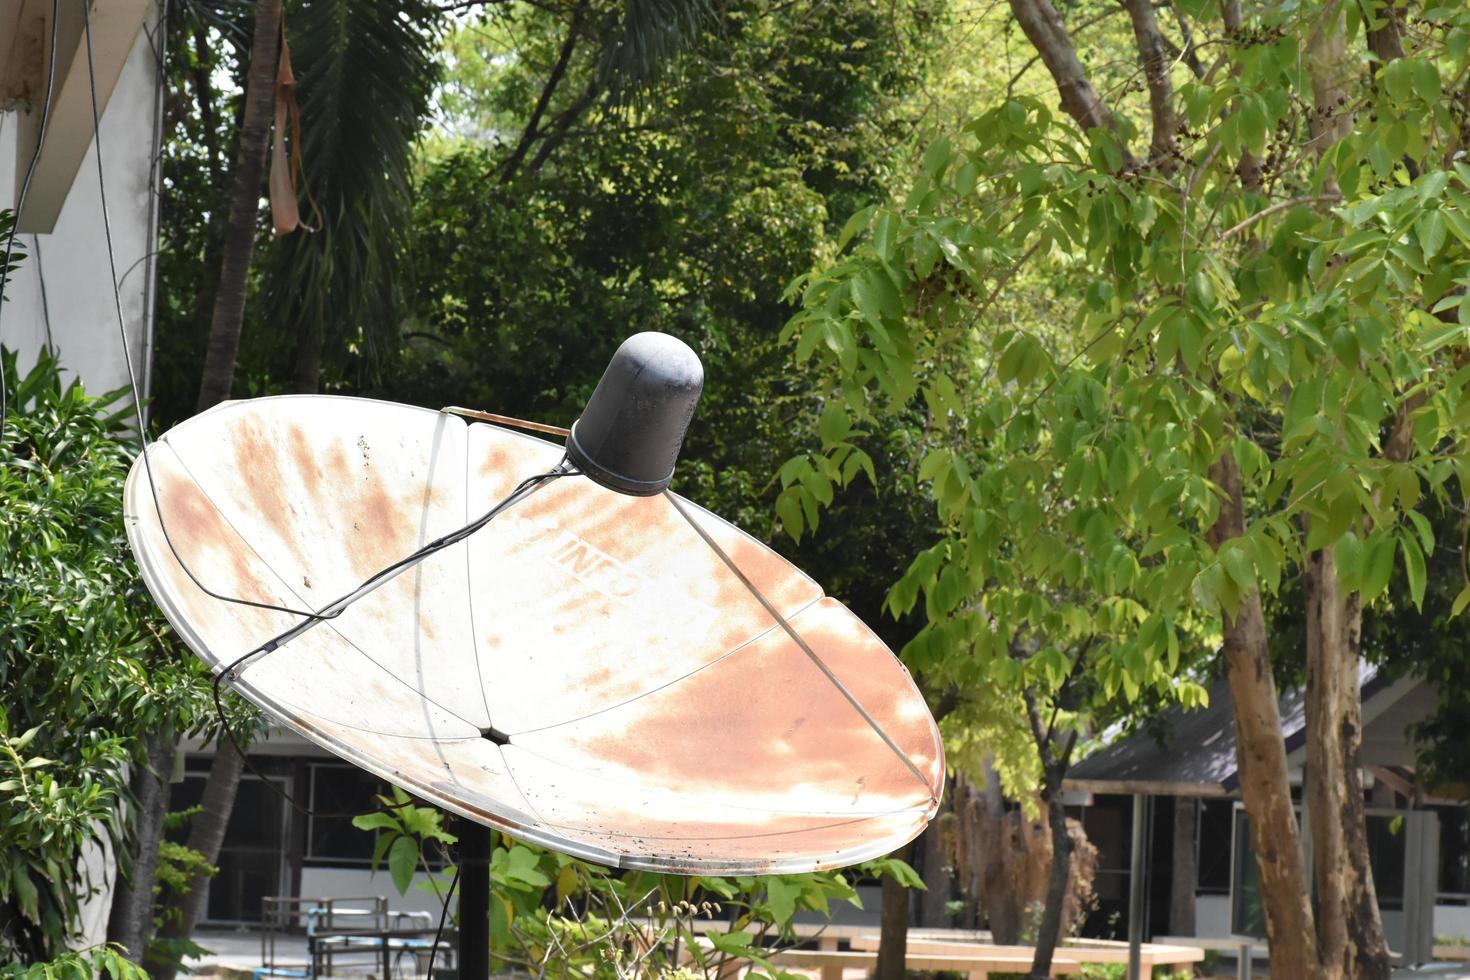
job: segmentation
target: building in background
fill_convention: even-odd
[[[1089,922],[1089,930],[1113,928],[1126,936],[1134,794],[1149,797],[1145,872],[1148,917],[1144,935],[1188,934],[1200,937],[1265,936],[1246,814],[1240,800],[1234,719],[1228,687],[1222,679],[1211,689],[1209,708],[1188,712],[1172,707],[1157,726],[1112,744],[1072,766],[1065,785],[1091,798],[1078,815],[1100,855],[1096,886],[1100,909]],[[1416,750],[1410,729],[1435,711],[1439,696],[1432,686],[1413,676],[1390,680],[1365,663],[1360,672],[1364,732],[1362,748],[1370,855],[1386,940],[1391,950],[1412,964],[1430,960],[1435,936],[1470,936],[1470,813],[1460,788],[1429,787],[1416,777]],[[1280,713],[1299,816],[1306,739],[1303,691],[1289,691],[1280,698]]]
[[[0,208],[15,209],[27,169],[39,143],[40,151],[18,227],[26,258],[8,287],[0,324],[0,345],[17,352],[23,373],[46,346],[55,350],[65,371],[80,377],[88,389],[98,393],[125,386],[128,381],[111,282],[112,271],[98,179],[91,82],[95,78],[112,251],[129,347],[145,400],[152,352],[161,115],[160,7],[156,0],[107,0],[91,5],[91,72],[81,3],[58,3],[54,76],[44,142],[40,139],[50,60],[52,0],[0,0]]]

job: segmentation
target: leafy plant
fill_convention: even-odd
[[[755,964],[758,977],[790,978],[769,961],[771,948],[794,940],[792,925],[799,910],[830,916],[833,901],[862,906],[848,874],[837,872],[754,877],[684,876],[638,871],[615,871],[497,834],[491,858],[490,936],[493,955],[542,977],[576,975],[618,980],[636,977],[719,977],[737,960]],[[386,860],[400,894],[410,887],[415,870],[446,859],[456,837],[444,828],[440,811],[417,805],[399,788],[378,799],[385,809],[354,817],[354,827],[377,832],[373,868]],[[891,875],[909,887],[924,887],[916,872],[901,861],[885,857],[857,867],[857,876]],[[454,873],[447,867],[420,884],[442,897]]]
[[[128,960],[116,946],[102,945],[84,950],[64,952],[47,961],[26,965],[16,962],[0,964],[0,980],[98,980],[105,977],[111,980],[148,980],[149,975],[142,967]]]
[[[104,840],[113,853],[125,849],[125,826],[120,812],[127,795],[125,773],[138,735],[161,723],[186,732],[209,716],[203,670],[190,658],[181,661],[168,629],[141,585],[127,548],[121,510],[122,487],[131,459],[131,438],[122,421],[121,391],[93,398],[75,381],[64,383],[56,360],[44,352],[22,378],[13,352],[0,350],[0,364],[11,399],[0,477],[0,544],[6,561],[0,569],[0,607],[6,614],[0,633],[0,811],[8,815],[0,825],[0,961],[30,963],[58,955],[77,930],[80,901],[103,885],[91,877],[80,860],[83,850]]]

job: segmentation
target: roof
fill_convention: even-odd
[[[99,115],[104,113],[140,31],[154,5],[154,0],[110,0],[90,7],[91,49],[89,57],[81,5],[62,5],[53,38],[52,5],[44,0],[0,0],[0,113],[17,109],[15,192],[17,198],[33,155],[37,163],[24,210],[16,222],[19,232],[51,233],[93,139],[92,93],[94,78]],[[41,138],[42,109],[46,101],[55,47],[54,84],[50,88],[49,113],[44,142]],[[155,94],[150,87],[147,97],[151,102]]]
[[[1237,795],[1239,785],[1235,727],[1228,681],[1222,677],[1209,688],[1209,707],[1187,711],[1177,705],[1164,713],[1159,724],[1108,745],[1072,766],[1065,782],[1066,789],[1090,792],[1204,797]],[[1432,710],[1435,698],[1423,683],[1410,677],[1392,683],[1366,663],[1360,665],[1360,681],[1367,745],[1387,745],[1394,764],[1401,762],[1406,746],[1404,726],[1408,721],[1400,701],[1420,709],[1409,713],[1419,717],[1423,710]],[[1305,741],[1305,691],[1300,689],[1283,692],[1278,701],[1288,756],[1299,755]],[[1364,757],[1365,764],[1390,761]],[[1410,691],[1417,691],[1415,698],[1404,700]]]

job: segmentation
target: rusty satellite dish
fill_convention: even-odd
[[[643,480],[594,470],[618,454],[670,472],[694,400],[666,433],[644,399],[626,396],[644,368],[621,351],[601,385],[566,446],[444,412],[349,397],[286,396],[225,403],[170,430],[133,467],[125,490],[129,537],[149,590],[192,650],[239,692],[308,740],[448,810],[519,837],[606,865],[688,873],[785,873],[841,866],[886,853],[917,835],[936,811],[944,770],[940,737],[924,701],[900,662],[852,613],[784,559],[722,519]],[[463,528],[499,500],[503,512],[474,532],[409,564],[402,559]],[[308,619],[283,609],[324,611],[342,596],[356,596],[338,611]],[[367,591],[361,585],[397,561],[402,567]]]

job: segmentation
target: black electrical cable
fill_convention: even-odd
[[[114,302],[136,422],[142,447],[141,454],[151,498],[163,537],[175,560],[194,585],[206,595],[221,601],[299,616],[312,620],[327,618],[310,610],[244,599],[219,593],[204,585],[184,560],[175,545],[164,521],[156,483],[151,465],[150,448],[140,400],[141,391],[132,360],[121,303],[105,186],[103,155],[90,22],[90,6],[88,0],[81,0],[84,29],[100,202]]]
[[[10,266],[17,229],[49,127],[56,69],[58,24],[60,0],[53,0],[50,23],[50,39],[47,78],[43,105],[36,145],[28,165],[12,214],[12,223],[7,235],[3,260],[0,260],[0,287],[10,284]],[[4,445],[8,408],[8,389],[3,369],[0,369],[0,445]],[[0,318],[3,318],[5,303],[0,296]]]
[[[85,38],[100,201],[115,309],[136,420],[143,446],[142,457],[159,527],[176,561],[196,587],[211,597],[227,602],[301,616],[305,620],[238,658],[216,674],[212,684],[212,694],[219,725],[243,761],[244,765],[297,811],[307,816],[334,817],[355,815],[321,813],[305,807],[254,768],[229,725],[223,709],[221,686],[240,664],[254,656],[270,652],[314,624],[339,617],[360,594],[403,569],[471,536],[525,493],[544,482],[578,472],[563,461],[554,471],[529,477],[516,486],[499,504],[464,526],[430,542],[373,574],[356,588],[318,610],[299,609],[223,595],[204,586],[193,573],[175,547],[166,528],[149,458],[146,428],[142,413],[139,387],[132,361],[121,304],[106,196],[100,125],[88,0],[81,0]]]
[[[444,898],[441,910],[441,914],[427,964],[426,976],[432,979],[434,975],[433,970],[438,948],[442,940],[444,930],[448,915],[449,904],[459,881],[462,866],[456,864],[455,870]]]
[[[44,274],[44,265],[42,259],[42,249],[38,234],[32,234],[33,247],[36,263],[37,277],[42,305],[43,319],[47,350],[51,357],[55,357],[57,352],[54,341],[49,309],[49,299]]]
[[[432,541],[380,570],[355,588],[322,608],[327,609],[365,594],[364,590],[429,557],[467,538],[485,526],[524,496],[545,484],[562,476],[575,475],[577,470],[565,466],[565,461],[556,470],[526,478],[489,511],[467,524]],[[234,680],[236,669],[247,660],[259,655],[271,653],[315,623],[333,617],[319,616],[288,629],[233,660],[217,672],[212,682],[212,695],[220,727],[247,767],[290,806],[303,815],[321,817],[343,817],[357,814],[330,814],[317,812],[299,803],[289,794],[264,777],[250,764],[243,748],[229,725],[224,712],[221,690],[225,680]],[[394,809],[406,804],[398,804],[383,809]]]

